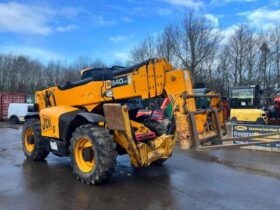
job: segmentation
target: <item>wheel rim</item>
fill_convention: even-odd
[[[33,137],[34,139],[34,130],[33,132],[32,128],[27,128],[25,132],[24,138],[24,142],[26,150],[30,153],[34,150],[35,145],[34,142],[32,144],[29,140],[28,142],[28,139]]]
[[[87,173],[93,170],[95,163],[94,153],[94,149],[93,145],[89,139],[86,138],[82,138],[78,140],[75,147],[75,158],[78,168],[83,172]],[[85,160],[83,153],[84,150],[90,148],[92,152],[93,155],[92,156],[89,160]]]

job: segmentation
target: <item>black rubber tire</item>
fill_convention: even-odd
[[[115,169],[117,152],[116,151],[116,144],[114,143],[112,135],[109,134],[109,131],[99,126],[92,124],[85,124],[78,127],[73,133],[72,137],[70,141],[71,143],[69,148],[71,161],[71,164],[73,168],[73,173],[76,175],[77,179],[84,183],[89,184],[97,184],[102,182],[109,178],[113,173]],[[81,138],[86,138],[90,140],[93,145],[94,151],[95,165],[92,171],[86,173],[80,170],[76,162],[75,157],[74,150],[75,152],[75,146],[77,142]]]
[[[144,122],[144,125],[150,129],[151,131],[155,132],[157,136],[160,136],[167,133],[167,129],[161,122],[157,121],[154,121],[150,120],[146,122]]]
[[[231,123],[238,124],[238,121],[236,117],[232,117],[234,118],[231,118]]]
[[[159,159],[155,161],[150,164],[154,166],[159,166],[163,164],[167,159]]]
[[[47,157],[49,153],[46,148],[43,140],[41,136],[40,120],[37,118],[30,118],[25,121],[22,131],[22,147],[25,155],[28,160],[39,161],[43,160]],[[24,135],[26,131],[29,127],[30,128],[33,130],[34,134],[34,142],[35,146],[32,152],[28,152],[25,147],[24,140]]]
[[[221,145],[224,143],[219,139],[215,139],[211,140],[211,145]]]
[[[19,122],[19,120],[17,116],[11,116],[9,120],[10,123],[13,124],[18,124]]]
[[[262,118],[258,118],[256,122],[257,125],[266,125],[266,123],[264,119]]]

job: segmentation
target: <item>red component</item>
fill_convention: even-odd
[[[274,100],[275,108],[279,110],[277,111],[280,111],[280,96],[276,95],[274,98]]]
[[[0,120],[6,120],[8,116],[8,108],[10,103],[25,103],[25,94],[21,93],[16,93],[4,92],[0,92]]]
[[[222,103],[224,112],[224,115],[225,119],[228,119],[230,115],[230,111],[229,104],[228,100],[224,99],[222,99]]]
[[[153,132],[146,132],[148,133],[140,134],[136,134],[136,141],[139,142],[148,140],[152,139],[156,137],[156,134]]]
[[[138,110],[138,112],[136,116],[136,118],[143,116],[150,116],[150,119],[153,120],[164,120],[165,118],[165,114],[164,114],[166,107],[170,104],[170,100],[167,98],[165,98],[160,108],[160,109],[151,110],[143,109]]]
[[[151,111],[153,110],[139,109],[141,110],[138,110],[136,117],[137,118],[143,116],[149,116],[151,115],[150,119],[153,120],[164,120],[165,118],[164,113],[160,110],[155,110]]]
[[[164,112],[166,108],[170,103],[170,102],[169,98],[165,98],[162,104],[160,109]]]

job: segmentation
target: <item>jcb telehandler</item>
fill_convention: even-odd
[[[182,147],[187,148],[193,146],[199,149],[218,148],[228,145],[220,145],[208,146],[212,142],[221,141],[226,129],[221,102],[218,95],[203,95],[197,96],[193,94],[190,72],[182,69],[173,69],[171,64],[162,59],[151,59],[137,65],[126,68],[85,69],[82,73],[82,80],[77,82],[69,82],[62,86],[52,87],[36,92],[36,100],[34,112],[27,115],[22,134],[22,144],[25,156],[31,160],[44,160],[50,152],[59,156],[70,156],[74,174],[83,182],[90,184],[100,183],[109,177],[114,171],[117,155],[128,154],[134,167],[144,167],[153,164],[160,164],[170,157],[174,149],[175,143],[174,133],[176,132]],[[147,99],[157,97],[168,97],[173,105],[173,117],[167,130],[157,121],[146,118],[136,118],[136,111],[131,104],[135,98]],[[211,99],[210,108],[196,110],[195,97],[207,97]]]

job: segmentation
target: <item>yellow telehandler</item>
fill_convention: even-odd
[[[100,183],[109,177],[115,169],[117,155],[128,154],[134,167],[144,167],[154,164],[160,164],[170,157],[174,149],[175,143],[175,132],[182,148],[187,149],[194,147],[200,150],[209,149],[217,149],[227,147],[240,147],[240,145],[209,145],[214,141],[230,141],[234,139],[223,139],[226,129],[220,97],[216,94],[211,94],[195,96],[193,92],[190,72],[182,69],[173,69],[171,64],[162,59],[151,59],[142,63],[127,68],[117,67],[98,69],[86,69],[82,71],[82,80],[75,82],[67,82],[64,86],[50,87],[44,90],[36,92],[36,101],[33,112],[27,115],[22,134],[22,144],[24,153],[27,158],[35,161],[45,159],[50,152],[59,156],[70,156],[74,174],[83,182],[90,184]],[[153,121],[149,116],[136,118],[137,108],[133,108],[133,99],[148,99],[158,97],[168,97],[173,105],[173,116],[167,129],[159,121]],[[195,103],[196,97],[205,97],[210,98],[210,107],[203,109],[197,109]],[[255,144],[251,143],[243,146]]]

